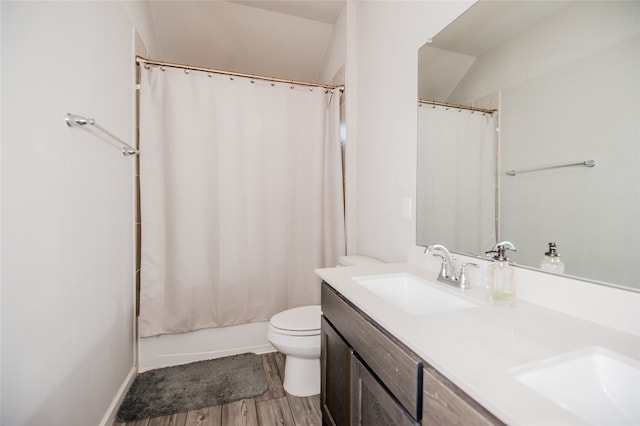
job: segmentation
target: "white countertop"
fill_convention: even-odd
[[[601,347],[640,362],[640,337],[600,325],[518,299],[514,307],[496,307],[487,302],[484,288],[476,287],[464,292],[435,281],[439,272],[406,263],[392,263],[361,266],[318,269],[315,273],[436,369],[505,423],[512,425],[569,425],[586,424],[583,420],[521,384],[515,377],[513,369],[554,357],[596,346]],[[390,304],[355,282],[352,278],[370,275],[401,273],[405,272],[428,281],[430,285],[480,304],[472,308],[420,316],[410,315]]]

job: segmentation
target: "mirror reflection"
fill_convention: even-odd
[[[505,2],[481,0],[419,50],[419,99],[427,102],[419,102],[417,209],[417,245],[443,244],[454,252],[482,256],[498,241],[509,240],[518,248],[511,258],[518,264],[640,291],[636,269],[640,248],[640,2],[594,1]],[[465,110],[457,105],[473,106],[481,110]]]

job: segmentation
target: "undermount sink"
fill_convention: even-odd
[[[623,356],[600,347],[589,347],[589,348],[515,369],[511,371],[521,383],[588,423],[596,425],[640,425],[640,362]]]
[[[379,296],[394,306],[411,315],[423,315],[469,308],[477,305],[464,299],[435,288],[426,281],[407,273],[355,277],[354,281],[369,291]]]

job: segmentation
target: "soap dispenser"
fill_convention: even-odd
[[[543,271],[555,273],[560,274],[564,273],[564,264],[560,258],[560,256],[557,252],[556,243],[552,242],[548,243],[549,248],[548,252],[545,252],[544,257],[541,262],[540,266]]]
[[[513,306],[515,303],[515,269],[509,263],[509,258],[505,255],[506,250],[516,251],[514,245],[507,241],[497,243],[492,252],[494,253],[493,262],[489,269],[489,296],[492,303],[501,306]]]

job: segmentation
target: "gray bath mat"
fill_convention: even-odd
[[[194,410],[256,396],[266,392],[268,385],[266,379],[261,357],[254,354],[243,354],[228,357],[153,370],[139,374],[121,404],[116,417],[119,422],[129,422],[154,417],[170,415],[176,413]]]

